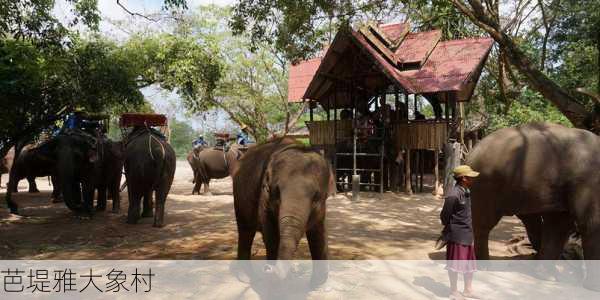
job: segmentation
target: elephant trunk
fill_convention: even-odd
[[[279,234],[279,238],[278,259],[285,260],[292,259],[300,240],[305,232],[310,213],[312,203],[311,198],[306,195],[306,190],[298,189],[281,189],[281,199],[278,216]]]

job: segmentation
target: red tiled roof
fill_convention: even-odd
[[[409,33],[395,52],[397,63],[405,64],[418,63],[424,62],[428,55],[429,55],[441,38],[441,30],[434,30],[432,31],[413,33]]]
[[[304,95],[306,91],[318,69],[321,63],[322,57],[318,57],[313,59],[300,62],[299,64],[290,66],[289,72],[288,87],[288,102],[300,102],[304,99]]]
[[[455,40],[440,42],[435,48],[426,62],[421,69],[399,72],[399,75],[410,82],[410,86],[406,87],[413,93],[428,93],[444,91],[459,91],[470,76],[485,59],[493,43],[492,38],[476,38],[472,39]]]
[[[473,76],[477,79],[482,65],[486,59],[493,43],[492,38],[476,38],[439,42],[442,33],[437,30],[418,33],[409,33],[405,38],[402,33],[407,27],[407,23],[379,25],[379,30],[385,34],[390,40],[404,38],[402,42],[391,57],[383,55],[380,51],[384,51],[389,49],[378,49],[369,38],[359,31],[351,31],[350,35],[342,37],[338,36],[330,47],[336,47],[336,40],[339,45],[347,44],[351,39],[372,60],[374,64],[390,81],[395,82],[410,94],[421,93],[430,93],[454,91],[465,91],[475,86],[467,84]],[[308,98],[321,101],[323,99],[315,99],[324,95],[323,91],[315,92],[313,87],[328,88],[332,85],[323,85],[321,81],[328,80],[322,76],[315,76],[319,70],[322,61],[330,66],[345,63],[338,61],[341,51],[345,51],[343,45],[330,57],[329,52],[322,57],[305,61],[290,67],[288,87],[288,101],[293,102],[299,102]],[[402,71],[403,64],[418,64],[418,69]]]

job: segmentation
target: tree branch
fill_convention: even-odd
[[[130,10],[121,3],[119,2],[122,0],[116,0],[117,5],[121,7],[124,11],[132,16],[138,16],[146,19],[153,22],[158,22],[158,20],[156,19],[151,18],[148,16],[135,12],[130,11]]]
[[[545,98],[556,106],[576,127],[589,129],[597,132],[600,131],[600,117],[589,111],[564,89],[553,81],[536,67],[527,56],[509,36],[505,33],[496,29],[499,25],[486,15],[479,0],[467,0],[470,3],[471,9],[460,0],[451,0],[454,6],[462,12],[475,24],[487,32],[503,49],[512,65],[516,67],[526,78],[530,86],[542,94]]]

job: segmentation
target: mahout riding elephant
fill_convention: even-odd
[[[498,222],[502,216],[517,215],[523,220],[532,243],[538,248],[537,259],[552,260],[558,259],[571,232],[576,229],[581,234],[584,257],[587,265],[587,276],[584,286],[591,289],[600,290],[600,220],[600,137],[586,130],[568,128],[560,125],[545,123],[534,123],[517,127],[498,130],[485,138],[477,145],[469,156],[467,163],[480,173],[471,190],[473,200],[472,204],[473,226],[475,240],[476,258],[481,259],[489,259],[488,242],[489,232]]]
[[[238,170],[233,176],[234,204],[238,230],[238,244],[237,259],[248,261],[251,257],[251,248],[256,231],[262,232],[268,260],[289,260],[293,258],[300,239],[306,233],[312,260],[326,260],[328,256],[327,237],[325,222],[327,196],[335,192],[335,183],[330,164],[318,153],[290,138],[278,138],[264,144],[250,148],[240,161]],[[325,280],[327,272],[322,269],[315,271],[313,268],[313,282]],[[278,277],[283,278],[288,274],[286,268],[278,268]],[[313,265],[323,267],[323,264]]]
[[[238,167],[238,162],[244,154],[243,147],[237,144],[233,144],[226,150],[211,148],[204,149],[195,155],[192,155],[192,160],[190,163],[194,172],[195,179],[194,180],[195,185],[192,194],[200,192],[201,186],[204,183],[204,193],[209,195],[209,184],[211,179],[217,179],[224,178],[233,174]]]
[[[34,176],[46,176],[52,174],[55,179],[54,190],[62,193],[62,197],[67,207],[77,213],[92,214],[93,188],[93,176],[94,164],[97,160],[96,145],[96,139],[83,131],[70,129],[47,141],[38,146],[20,154],[17,162],[13,167],[13,172],[20,174],[19,168],[21,156],[25,162],[23,166],[34,166],[29,168]],[[18,213],[18,207],[7,194],[8,205],[12,213]],[[14,185],[12,178],[9,184]]]
[[[125,174],[128,186],[129,204],[127,223],[133,224],[137,223],[140,217],[140,209],[142,197],[144,198],[142,217],[153,217],[152,206],[152,195],[154,191],[156,201],[155,205],[154,220],[153,226],[161,228],[164,224],[165,203],[173,181],[176,165],[176,157],[173,149],[160,133],[153,129],[148,127],[138,126],[133,129],[131,133],[127,136],[125,150]]]
[[[107,199],[110,195],[112,199],[112,212],[117,214],[120,210],[120,184],[122,176],[122,171],[124,163],[124,146],[122,142],[116,142],[106,138],[102,138],[98,144],[98,159],[95,165],[95,172],[94,185],[98,192],[96,210],[99,211],[104,211],[106,208]]]

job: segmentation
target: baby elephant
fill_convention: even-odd
[[[302,236],[306,234],[311,254],[312,260],[326,260],[328,256],[326,228],[325,229],[326,200],[335,188],[333,183],[331,169],[327,161],[318,153],[292,139],[280,138],[250,149],[240,161],[239,168],[233,178],[235,212],[238,228],[238,259],[251,259],[251,248],[256,231],[261,231],[269,260],[292,260]],[[322,268],[323,264],[312,264],[319,267],[320,271],[313,268],[313,279],[321,282],[327,278],[327,271]],[[288,270],[279,268],[277,276],[285,279]]]

